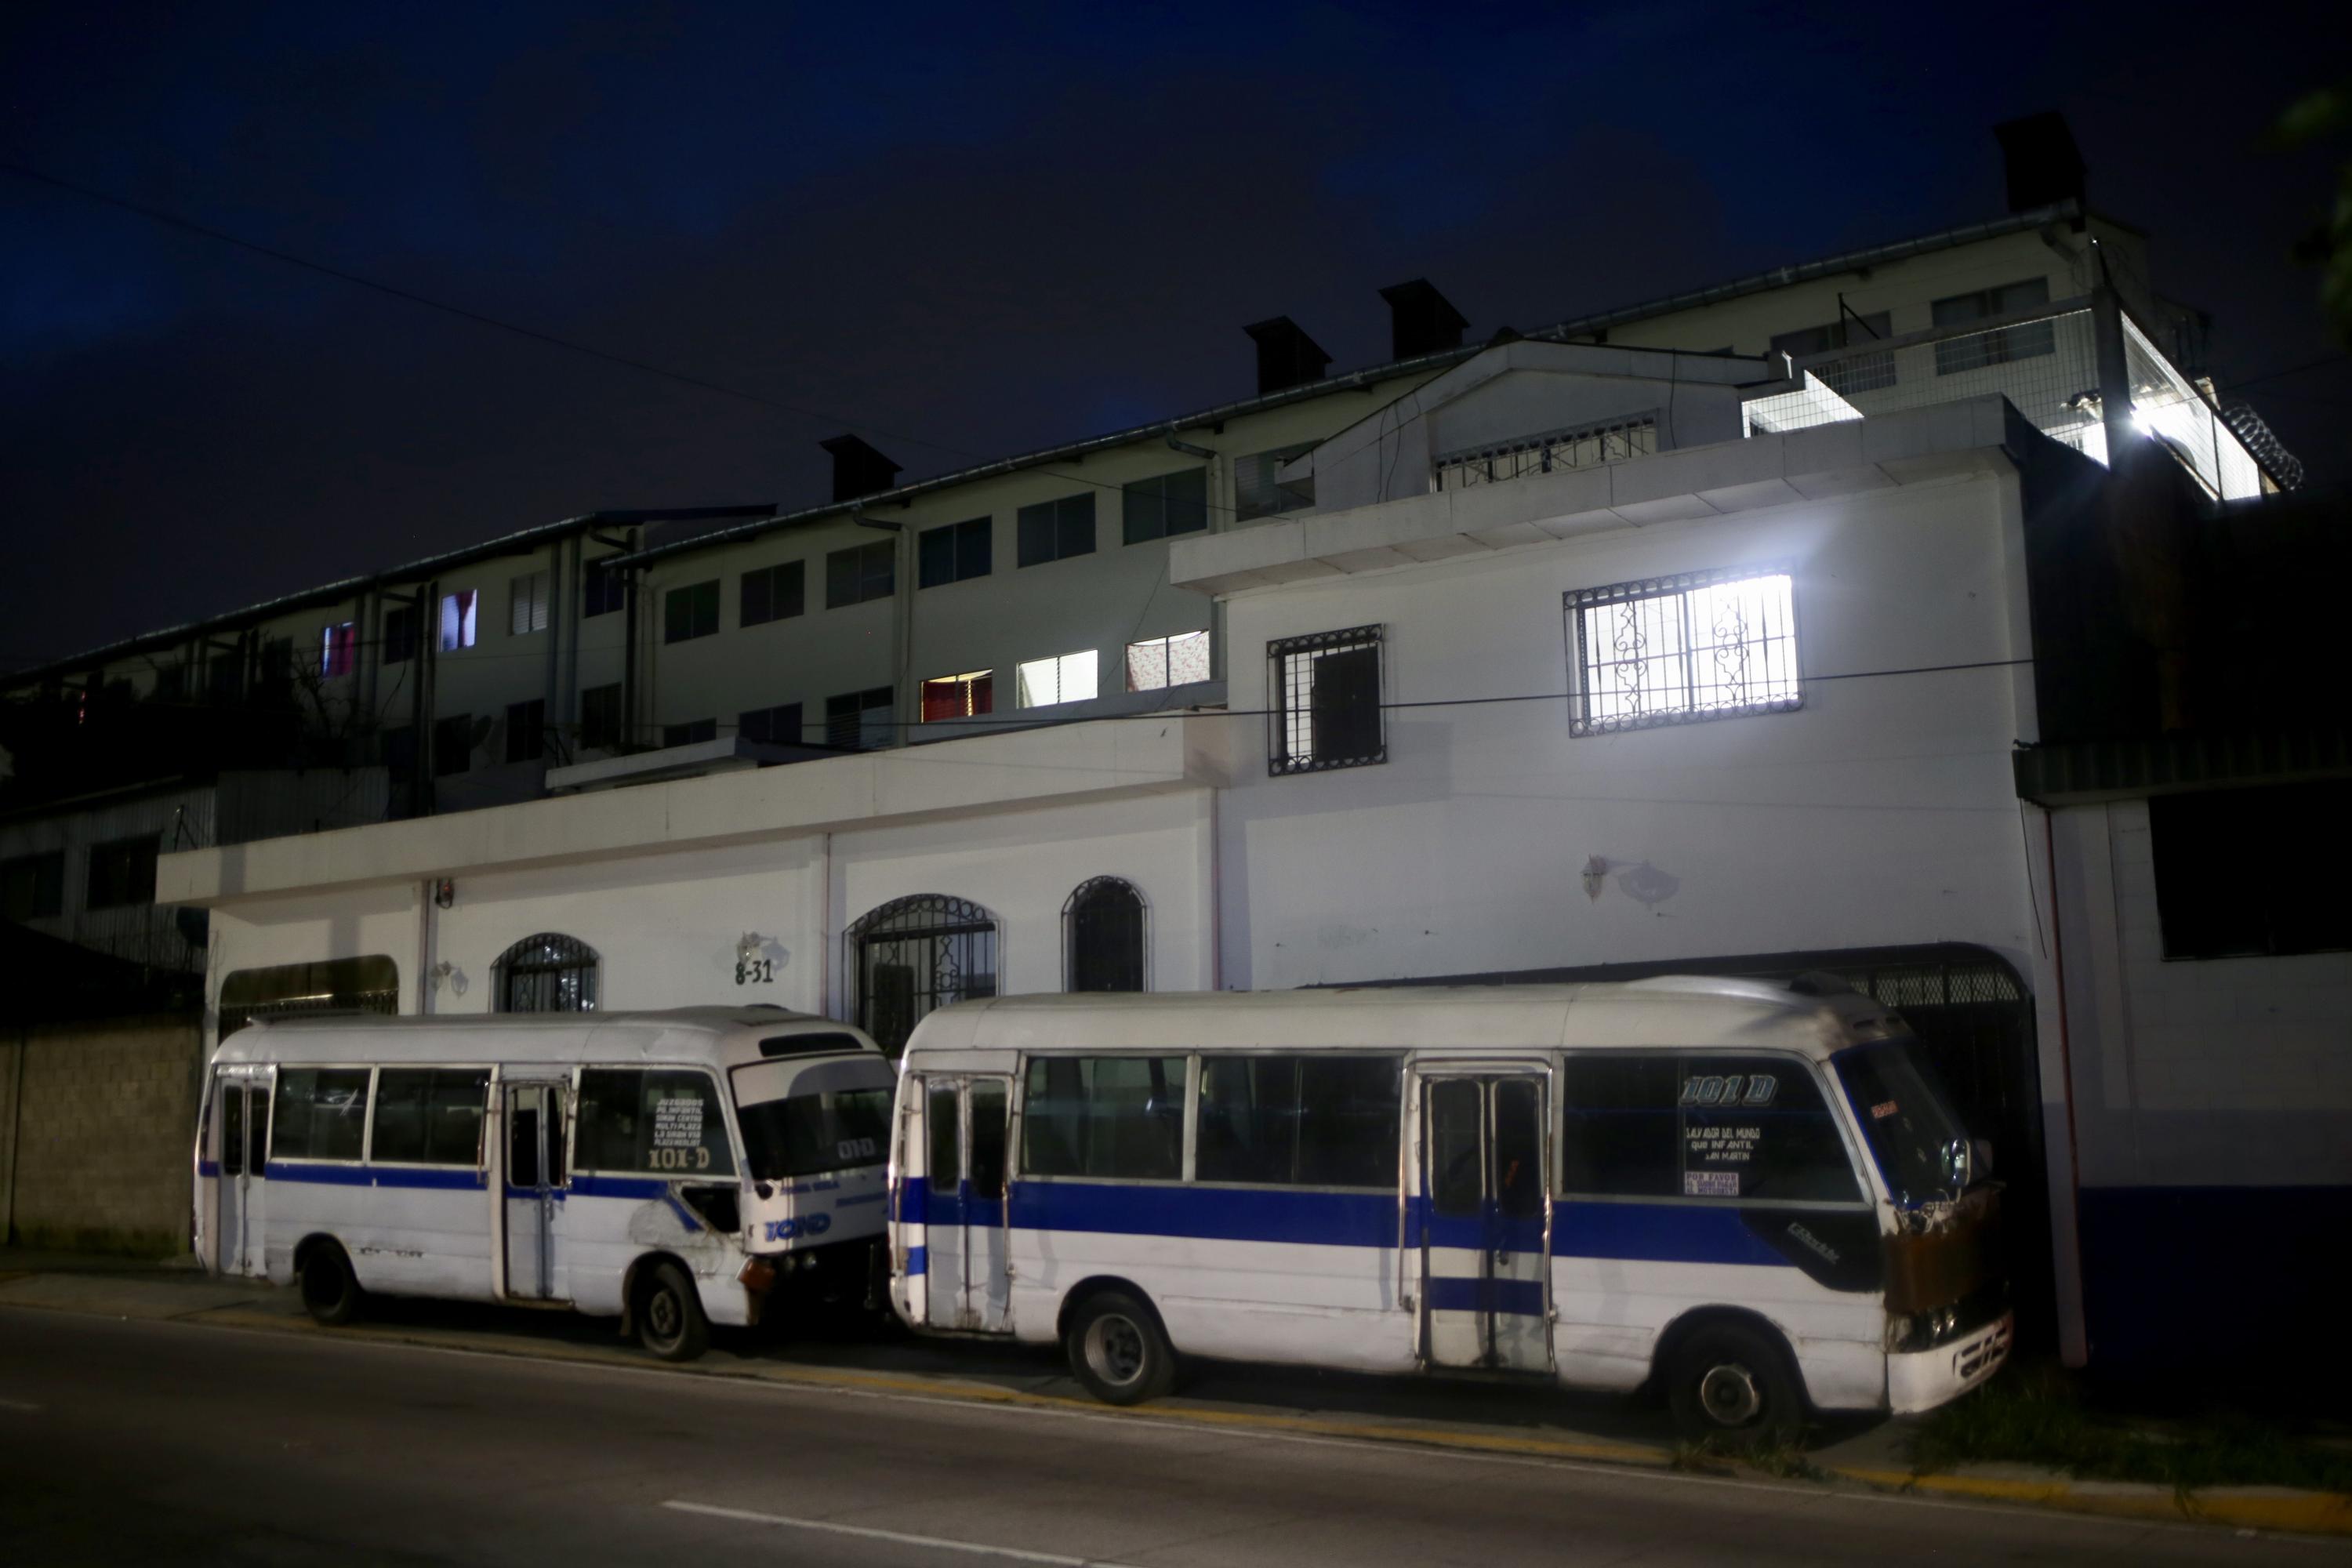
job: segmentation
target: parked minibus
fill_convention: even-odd
[[[254,1024],[223,1041],[208,1068],[195,1153],[194,1248],[210,1273],[299,1284],[305,1306],[323,1324],[348,1321],[369,1292],[560,1307],[618,1318],[657,1357],[688,1361],[705,1349],[709,1324],[751,1325],[783,1303],[878,1297],[892,1068],[870,1037],[837,1023],[769,1008],[704,1007],[659,1012],[406,1017],[311,1016]]]
[[[892,1307],[918,1331],[1062,1343],[1075,1375],[1100,1399],[1126,1405],[1168,1390],[1181,1354],[1363,1371],[1511,1374],[1591,1390],[1661,1389],[1687,1433],[1742,1441],[1790,1435],[1811,1409],[1925,1411],[1988,1378],[2008,1354],[2013,1324],[1997,1248],[1998,1189],[1900,1017],[1843,988],[1675,977],[1625,984],[1340,989],[1280,993],[1005,997],[950,1005],[919,1023],[901,1062],[889,1180]]]

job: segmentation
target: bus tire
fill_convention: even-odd
[[[359,1313],[362,1292],[346,1255],[337,1242],[321,1239],[307,1250],[300,1273],[299,1287],[304,1307],[317,1322],[325,1326],[340,1326],[351,1322]]]
[[[1775,1337],[1759,1329],[1737,1323],[1720,1323],[1697,1329],[1675,1350],[1666,1373],[1668,1401],[1681,1435],[1688,1441],[1739,1447],[1777,1445],[1793,1441],[1802,1433],[1806,1414],[1801,1385],[1790,1369],[1787,1353]]]
[[[640,1289],[636,1316],[640,1343],[657,1359],[679,1363],[692,1361],[703,1353],[709,1343],[709,1325],[691,1279],[677,1264],[665,1260],[653,1263]]]
[[[1066,1350],[1074,1375],[1096,1397],[1113,1405],[1130,1405],[1164,1395],[1174,1386],[1176,1355],[1155,1313],[1146,1305],[1121,1291],[1106,1290],[1085,1300],[1074,1312],[1066,1337]]]

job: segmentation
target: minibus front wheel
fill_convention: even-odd
[[[1173,1387],[1176,1367],[1175,1353],[1155,1312],[1141,1302],[1119,1291],[1107,1289],[1087,1299],[1071,1316],[1065,1341],[1073,1373],[1096,1397],[1115,1405],[1129,1405],[1163,1395]]]
[[[640,1342],[648,1352],[666,1362],[691,1362],[703,1353],[709,1342],[709,1326],[693,1281],[677,1264],[662,1259],[652,1264],[640,1289],[636,1314]]]
[[[299,1288],[303,1305],[317,1322],[330,1327],[349,1323],[358,1313],[362,1293],[350,1263],[339,1243],[322,1237],[307,1246],[299,1269]]]
[[[1675,1349],[1666,1371],[1668,1401],[1683,1437],[1696,1443],[1716,1442],[1734,1447],[1775,1445],[1794,1440],[1803,1431],[1805,1410],[1801,1386],[1776,1336],[1738,1322],[1719,1322],[1696,1329]]]

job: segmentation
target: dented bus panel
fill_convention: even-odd
[[[868,1303],[883,1226],[885,1131],[895,1078],[871,1039],[835,1022],[768,1009],[688,1008],[659,1013],[292,1020],[254,1025],[223,1043],[208,1070],[195,1151],[194,1243],[208,1271],[299,1286],[313,1314],[330,1324],[348,1320],[368,1292],[555,1307],[616,1318],[659,1356],[684,1360],[701,1351],[709,1325],[750,1325],[776,1311],[822,1300]]]

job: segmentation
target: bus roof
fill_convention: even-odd
[[[1808,994],[1759,982],[1696,976],[1667,976],[1629,983],[1468,986],[1367,986],[1264,993],[1086,994],[1003,997],[960,1004],[927,1016],[909,1042],[908,1056],[1079,1047],[1454,1050],[1542,1047],[1760,1047],[1792,1049],[1818,1058],[1855,1041],[1902,1028],[1893,1014],[1870,998],[1853,993]]]
[[[826,1047],[879,1053],[879,1047],[855,1027],[835,1020],[765,1007],[693,1006],[668,1010],[601,1013],[488,1014],[394,1016],[365,1014],[289,1017],[257,1021],[223,1041],[213,1058],[219,1064],[320,1063],[575,1063],[688,1062],[724,1067]]]

